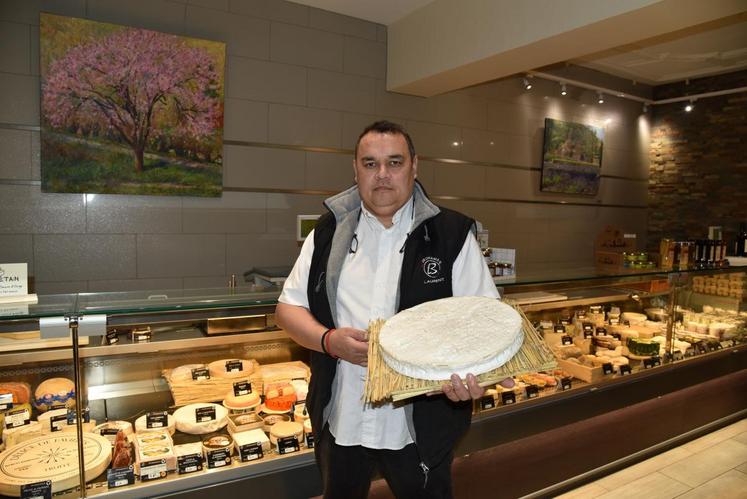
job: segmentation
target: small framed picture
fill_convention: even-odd
[[[309,234],[314,228],[316,224],[318,219],[322,215],[297,215],[297,241],[300,242],[304,241]]]

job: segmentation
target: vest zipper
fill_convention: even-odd
[[[314,289],[316,293],[320,292],[321,288],[322,285],[324,281],[325,271],[322,271],[318,277],[318,281]]]
[[[428,480],[429,467],[423,462],[421,461],[419,465],[423,472],[424,476],[424,478],[423,489],[426,489]]]

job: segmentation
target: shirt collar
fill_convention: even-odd
[[[397,226],[400,221],[403,220],[408,221],[412,219],[413,199],[414,194],[409,197],[406,203],[394,214],[392,218],[392,222],[393,226]],[[374,220],[381,225],[381,223],[376,216],[366,209],[362,201],[361,202],[361,208],[363,215],[370,219]]]

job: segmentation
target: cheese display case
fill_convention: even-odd
[[[21,487],[49,480],[52,490],[62,496],[161,497],[211,497],[217,488],[228,494],[246,490],[248,484],[258,493],[283,490],[286,497],[306,497],[320,493],[320,480],[313,460],[313,431],[303,404],[309,380],[308,354],[275,325],[274,309],[280,289],[237,288],[40,296],[38,305],[6,306],[0,314],[0,401],[6,401],[3,413],[3,451],[0,455],[0,495],[20,496]],[[501,283],[503,298],[519,305],[558,357],[558,369],[519,376],[513,388],[491,387],[475,406],[472,427],[456,451],[463,455],[505,444],[670,392],[745,369],[745,318],[741,298],[704,294],[706,276],[718,290],[742,285],[745,273],[737,269],[685,272],[646,271],[602,273],[594,269],[563,272],[546,270],[523,274],[512,283]],[[713,420],[744,409],[745,400],[738,400],[706,415]],[[41,462],[58,459],[59,476],[48,471]],[[670,431],[686,431],[688,425],[673,424]]]

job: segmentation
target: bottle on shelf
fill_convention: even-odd
[[[742,222],[739,227],[739,231],[736,238],[734,251],[734,255],[737,256],[743,257],[747,256],[747,222]]]

